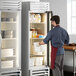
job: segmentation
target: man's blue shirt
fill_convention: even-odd
[[[66,30],[59,26],[54,27],[52,30],[50,30],[44,40],[43,39],[44,43],[48,44],[47,43],[50,41],[51,41],[51,45],[58,48],[57,53],[57,55],[64,54],[64,50],[63,45],[65,44],[69,44],[69,36]]]

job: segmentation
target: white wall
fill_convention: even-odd
[[[39,0],[20,0],[23,1],[27,1],[25,2],[30,1],[30,2],[37,1],[41,1]]]
[[[53,12],[54,15],[59,15],[61,20],[60,23],[61,26],[67,30],[67,0],[41,0],[39,1],[50,2],[50,7]],[[76,35],[70,35],[70,43],[76,43]]]
[[[54,15],[59,15],[61,20],[60,23],[60,24],[63,28],[67,29],[67,7],[66,9],[67,5],[67,1],[66,3],[67,0],[39,0],[42,1],[46,1],[50,2],[50,7],[53,12]]]

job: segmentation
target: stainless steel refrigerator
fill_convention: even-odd
[[[39,44],[38,46],[39,42],[43,40],[47,34],[48,31],[51,30],[51,24],[50,19],[52,14],[49,7],[49,3],[47,2],[23,2],[22,5],[22,76],[26,76],[24,75],[29,76],[50,76],[49,72],[50,70],[50,51],[51,51],[49,43],[47,44],[49,45],[43,45],[39,46]]]
[[[21,76],[21,2],[18,0],[1,0],[0,3],[0,42],[1,40],[0,45],[0,76]]]

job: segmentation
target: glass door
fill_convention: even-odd
[[[36,67],[42,66],[46,66],[47,64],[47,45],[43,45],[39,46],[39,42],[43,40],[45,37],[47,33],[47,13],[30,13],[30,67],[34,67],[38,66]]]
[[[1,34],[2,38],[1,53],[1,69],[6,69],[10,68],[8,69],[13,68],[18,68],[20,65],[19,61],[20,63],[19,59],[20,60],[19,56],[20,58],[20,48],[21,50],[20,45],[19,37],[20,35],[20,19],[19,21],[20,17],[19,19],[20,14],[17,12],[7,12],[3,11],[2,13],[1,11]]]

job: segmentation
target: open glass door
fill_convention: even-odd
[[[1,34],[2,38],[1,53],[1,69],[6,69],[15,68],[19,68],[20,66],[20,60],[19,62],[20,58],[20,48],[21,50],[20,46],[20,42],[19,39],[20,41],[19,37],[20,39],[20,34],[18,33],[22,32],[20,30],[20,22],[19,18],[20,20],[19,15],[20,17],[19,12],[12,12],[8,11],[8,12],[3,11],[2,13],[1,11]]]

